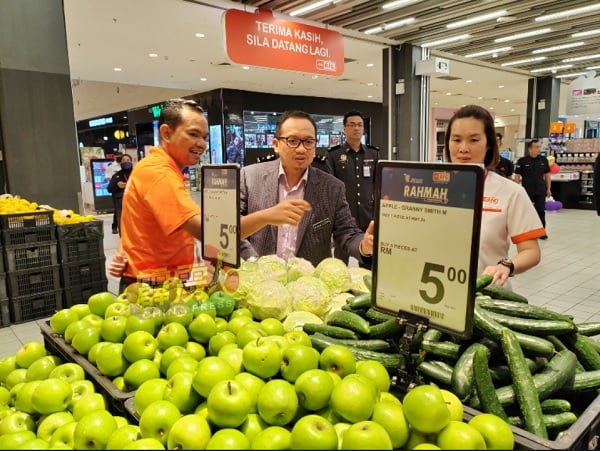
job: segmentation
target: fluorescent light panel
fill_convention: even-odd
[[[508,46],[510,47],[503,47],[490,50],[484,51],[479,52],[465,55],[466,58],[481,57],[479,56],[491,55],[495,53],[498,53],[508,51],[512,49],[512,47]]]
[[[382,9],[386,10],[387,9],[392,9],[410,5],[410,4],[415,3],[420,0],[396,0],[382,5]]]
[[[297,9],[291,12],[290,11],[290,16],[296,16],[301,15],[314,10],[319,9],[328,5],[332,3],[332,0],[322,0],[317,2]]]
[[[438,46],[455,42],[469,38],[471,36],[468,34],[464,34],[460,35],[435,41],[431,41],[420,45],[421,47],[425,48]]]
[[[518,60],[501,64],[501,66],[509,66],[526,64],[528,63],[540,61],[545,59],[548,57],[542,56],[540,57],[528,58],[526,59]]]
[[[569,78],[578,77],[586,74],[588,72],[576,72],[578,73],[565,74],[557,76],[556,78],[562,79],[563,78]]]
[[[595,35],[600,34],[600,29],[595,29],[593,30],[589,30],[589,31],[573,33],[571,36],[574,38],[577,38],[591,36]]]
[[[530,53],[535,54],[544,53],[561,50],[571,48],[582,46],[586,43],[582,41],[578,41],[580,42],[576,42],[567,44],[558,45],[556,46],[539,49],[534,50]]]
[[[565,69],[570,68],[574,65],[570,64],[566,64],[566,65],[555,66],[543,68],[536,69],[529,72],[534,73],[552,71],[562,70]]]
[[[410,18],[404,19],[394,22],[371,28],[364,31],[365,34],[374,34],[393,29],[409,24],[415,21],[415,18]]]
[[[548,33],[553,30],[550,28],[542,28],[542,29],[526,32],[516,34],[500,38],[495,39],[494,42],[498,43],[521,39]]]
[[[594,55],[589,55],[585,56],[563,59],[562,62],[566,63],[582,61],[592,59],[600,59],[600,54],[592,54]]]
[[[478,23],[497,18],[503,16],[507,14],[507,10],[502,10],[491,13],[485,14],[462,20],[450,23],[446,25],[446,28],[451,29],[459,28],[473,24]]]
[[[535,21],[538,22],[549,21],[573,16],[590,12],[600,10],[600,3],[596,4],[572,9],[546,15],[537,17],[536,16]]]

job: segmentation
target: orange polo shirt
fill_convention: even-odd
[[[152,147],[149,154],[137,164],[131,174],[124,192],[121,222],[121,240],[123,252],[128,261],[124,276],[160,281],[172,276],[182,276],[194,261],[195,253],[194,238],[180,227],[191,218],[201,213],[200,207],[195,203],[185,186],[182,172],[169,155],[162,148]]]

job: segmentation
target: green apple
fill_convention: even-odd
[[[514,435],[512,430],[508,424],[501,418],[495,415],[488,413],[480,413],[472,417],[468,422],[468,424],[479,431],[485,441],[487,449],[491,450],[514,449]]]
[[[76,421],[70,411],[62,411],[53,413],[44,417],[40,421],[37,428],[37,437],[49,442],[52,436],[57,429],[63,425]]]
[[[373,411],[378,395],[374,382],[360,375],[352,374],[343,378],[339,383],[334,386],[331,395],[330,403],[333,410],[338,416],[350,423],[357,423],[369,419]]]
[[[178,322],[170,322],[163,325],[156,336],[159,350],[163,351],[172,346],[185,346],[189,339],[189,335],[185,326]]]
[[[5,386],[10,390],[18,384],[26,382],[27,374],[27,368],[16,368],[7,375],[5,382]]]
[[[351,425],[350,423],[343,422],[339,422],[334,424],[334,428],[336,431],[338,438],[338,448],[336,449],[342,449],[343,436],[345,432]]]
[[[192,413],[201,400],[200,395],[194,390],[193,385],[194,373],[184,371],[175,374],[170,378],[163,394],[163,399],[170,402],[175,405],[182,414],[187,414]]]
[[[121,343],[125,340],[126,335],[125,331],[127,322],[127,317],[120,315],[112,315],[105,318],[102,324],[100,329],[101,335],[103,340],[115,343]],[[116,303],[112,305],[123,305],[120,303]]]
[[[215,384],[220,381],[234,379],[235,375],[235,371],[228,362],[216,356],[208,356],[198,362],[198,365],[193,380],[193,387],[197,393],[206,398]]]
[[[320,353],[320,368],[338,374],[342,379],[347,375],[352,374],[356,372],[356,359],[353,353],[346,346],[334,344],[327,347]]]
[[[49,378],[39,383],[33,392],[31,402],[35,411],[43,415],[66,410],[71,401],[72,395],[71,383],[63,379],[55,378]]]
[[[211,337],[217,333],[217,327],[215,321],[209,314],[205,313],[201,313],[196,316],[188,326],[188,330],[189,334],[196,342],[204,344],[208,344]]]
[[[258,396],[260,392],[264,386],[266,382],[264,380],[253,374],[245,371],[243,371],[235,375],[234,380],[242,385],[246,390],[249,394],[251,399],[251,408],[250,412],[254,413],[257,412],[257,404]]]
[[[152,438],[142,438],[130,443],[123,447],[124,450],[161,450],[166,448],[159,440]]]
[[[211,450],[246,450],[250,448],[250,442],[246,435],[237,429],[229,428],[224,428],[215,432],[206,445],[206,449]]]
[[[122,316],[126,317],[130,315],[131,311],[130,306],[128,302],[120,302],[117,297],[117,301],[107,307],[104,317],[105,319],[114,316]]]
[[[160,307],[154,306],[143,307],[141,314],[142,318],[153,318],[155,325],[154,334],[161,328],[164,323],[164,314],[163,309],[162,311]]]
[[[165,447],[167,444],[168,436],[172,426],[182,415],[174,404],[165,400],[159,400],[151,403],[145,408],[140,417],[139,424],[142,437],[147,438],[153,438],[161,442]]]
[[[68,325],[73,322],[77,321],[80,319],[76,311],[69,308],[64,308],[55,312],[50,318],[50,327],[53,332],[59,335],[63,335]]]
[[[194,357],[186,353],[174,359],[169,365],[167,369],[166,374],[167,379],[171,379],[174,375],[180,372],[188,372],[193,374],[197,368],[198,362]]]
[[[246,344],[252,341],[268,336],[267,332],[263,330],[261,326],[257,324],[259,323],[250,322],[241,327],[238,331],[236,335],[236,340],[237,346],[242,350]]]
[[[195,359],[198,361],[206,357],[206,351],[203,345],[194,341],[188,341],[188,342],[185,347],[186,351]]]
[[[450,412],[450,420],[462,421],[464,412],[463,405],[459,398],[455,394],[448,390],[444,389],[440,389],[442,395]]]
[[[301,330],[293,330],[295,331],[286,332],[283,336],[292,344],[300,344],[308,346],[312,346],[312,341],[311,343],[310,337],[307,333]]]
[[[235,307],[235,300],[233,296],[222,291],[215,291],[210,295],[209,300],[211,302],[216,306],[216,312],[217,316],[225,318],[229,316],[233,311]]]
[[[279,379],[274,379],[267,382],[260,392],[257,401],[257,409],[259,414],[267,424],[278,426],[283,426],[291,422],[295,415],[299,407],[298,398],[294,386],[285,380]]]
[[[77,425],[77,421],[72,421],[74,422],[67,423],[57,428],[52,435],[49,441],[50,448],[74,449],[74,432]]]
[[[481,450],[486,449],[486,443],[480,432],[473,426],[463,422],[451,420],[437,434],[436,441],[436,445],[443,449]]]
[[[90,325],[81,319],[80,320],[70,323],[65,330],[64,335],[64,339],[66,343],[71,343],[72,339],[76,333],[90,326]]]
[[[282,322],[275,318],[264,318],[260,323],[262,327],[267,333],[269,335],[284,336],[286,332]]]
[[[207,414],[210,421],[221,428],[234,428],[238,427],[245,421],[247,416],[250,412],[252,402],[250,395],[242,385],[234,380],[223,380],[216,383],[211,390],[207,398]]]
[[[70,382],[72,390],[72,396],[71,403],[69,409],[71,410],[74,403],[82,397],[86,395],[91,393],[95,393],[95,388],[93,384],[90,380],[78,380],[76,381]]]
[[[130,364],[125,371],[123,375],[126,386],[129,390],[136,390],[141,384],[147,380],[160,377],[159,370],[150,359],[140,359]]]
[[[404,414],[404,410],[401,404],[389,401],[380,401],[375,404],[372,415],[370,419],[379,424],[386,430],[391,440],[394,449],[402,449],[408,440],[410,432],[409,425]]]
[[[61,358],[51,355],[47,355],[33,362],[27,369],[26,380],[29,381],[38,380],[42,380],[47,379],[54,368],[62,363]]]
[[[115,296],[111,293],[107,291],[96,293],[88,298],[87,304],[91,313],[99,316],[104,318],[105,312],[108,306],[116,301]]]
[[[13,408],[16,404],[17,398],[22,387],[26,384],[25,380],[21,381],[20,381],[12,386],[11,387],[9,391],[8,400],[7,406],[3,406],[3,412],[5,407]],[[13,370],[16,371],[18,370]]]
[[[188,304],[183,302],[172,303],[171,305],[164,315],[164,322],[168,324],[168,323],[177,322],[186,327],[192,322],[194,316]]]
[[[393,450],[392,444],[387,432],[381,425],[373,421],[366,420],[355,423],[345,430],[342,441],[342,450],[355,450],[364,449],[373,450],[377,449],[384,450]]]
[[[100,328],[98,327],[91,326],[83,329],[75,334],[72,338],[71,344],[76,351],[81,355],[86,356],[93,345],[101,341]]]
[[[130,389],[126,384],[124,376],[118,376],[114,378],[111,380],[112,383],[116,389],[122,392],[127,392],[132,390]]]
[[[167,445],[167,449],[194,449],[198,450],[205,449],[211,437],[211,431],[206,419],[198,415],[190,414],[177,419],[173,424],[168,434]]]
[[[141,311],[140,313],[133,313],[126,317],[127,320],[125,330],[126,335],[129,335],[134,332],[139,331],[144,331],[150,334],[154,337],[155,332],[158,330],[156,327],[155,319],[149,316],[144,316]]]
[[[9,373],[16,369],[17,369],[16,359],[15,355],[11,355],[0,358],[0,383],[4,383]]]
[[[214,318],[214,319],[217,329],[217,333],[220,332],[228,330],[228,322],[226,319],[219,317]]]
[[[68,308],[76,313],[77,313],[80,320],[86,316],[91,313],[88,305],[86,304],[75,304],[71,306]]]
[[[251,312],[248,308],[243,307],[241,308],[236,309],[230,314],[229,319],[229,321],[239,316],[244,316],[253,319],[253,316]]]
[[[234,334],[237,334],[240,329],[244,326],[252,322],[254,318],[243,315],[230,318],[227,324],[227,329]]]
[[[44,346],[41,342],[36,341],[32,341],[22,345],[17,351],[15,355],[16,359],[16,365],[21,368],[27,368],[34,362],[39,359],[43,357],[47,354],[46,350]]]
[[[96,365],[101,374],[108,377],[115,377],[123,375],[129,364],[123,354],[123,343],[110,343],[99,350],[96,356]]]
[[[99,393],[93,392],[82,396],[76,401],[72,403],[71,411],[75,420],[78,421],[86,415],[94,411],[101,410],[106,410],[106,404],[105,399],[103,395]]]
[[[25,412],[15,411],[14,412],[3,418],[0,424],[0,437],[6,434],[8,434],[26,431],[35,431],[35,420],[33,416]]]
[[[138,415],[141,415],[147,406],[153,402],[158,400],[162,400],[164,392],[168,383],[168,380],[161,378],[157,378],[148,380],[141,384],[134,394],[134,408]]]
[[[160,358],[159,367],[161,374],[166,375],[168,368],[173,361],[180,357],[188,354],[186,348],[182,346],[175,345],[166,349],[162,354]]]
[[[257,450],[282,450],[291,449],[291,431],[281,426],[269,426],[255,436],[251,443],[250,449]]]
[[[137,440],[141,437],[139,426],[135,425],[128,424],[117,428],[109,439],[107,443],[106,450],[119,450],[123,449],[128,444]]]
[[[283,350],[280,371],[282,377],[290,382],[294,383],[300,375],[310,370],[318,369],[320,356],[319,352],[315,349],[311,347],[303,345],[290,345]]]
[[[333,425],[323,417],[314,414],[310,414],[302,417],[295,423],[291,431],[291,449],[308,449],[331,450],[337,450],[338,446],[338,440],[337,433]]]
[[[10,392],[6,387],[2,386],[0,386],[0,410],[1,412],[1,408],[7,406],[10,398]]]
[[[134,362],[143,359],[151,359],[158,348],[158,342],[151,333],[142,330],[132,332],[125,337],[123,341],[123,356],[130,362]]]
[[[246,418],[246,419],[238,429],[246,436],[250,443],[251,443],[258,433],[268,427],[268,424],[256,413],[249,413]]]
[[[100,349],[110,343],[111,342],[101,341],[92,346],[88,352],[87,357],[88,361],[94,365],[96,364],[96,360],[97,354],[99,350]]]
[[[283,354],[283,352],[287,347],[292,345],[292,343],[283,336],[279,335],[268,335],[267,337],[263,337],[265,341],[271,341],[277,344],[282,352]]]
[[[233,344],[228,344],[223,347],[219,350],[218,357],[219,357],[227,361],[235,370],[236,374],[241,372],[244,370],[243,363],[243,350],[239,348]]]
[[[112,414],[105,410],[97,410],[87,414],[78,421],[74,431],[74,449],[105,449],[108,441],[111,436],[117,428],[117,424]]]
[[[29,430],[24,431],[16,432],[4,434],[0,436],[0,449],[7,450],[13,450],[20,449],[23,445],[32,440],[36,439],[36,436],[34,432]]]
[[[387,401],[392,402],[398,404],[402,404],[399,398],[393,394],[389,392],[381,392],[379,396],[379,401]]]
[[[49,378],[57,378],[62,379],[70,383],[81,380],[85,380],[85,374],[84,370],[82,366],[76,363],[71,362],[67,362],[59,365],[54,368],[49,375]]]
[[[227,344],[236,343],[236,336],[230,331],[221,331],[223,332],[218,332],[209,339],[208,347],[209,355],[213,356],[217,356],[220,349]]]
[[[280,369],[282,358],[282,353],[278,345],[273,342],[260,338],[245,345],[243,349],[243,365],[246,370],[264,379],[267,379],[276,375]]]
[[[300,406],[311,411],[316,411],[324,408],[328,405],[334,386],[334,384],[329,372],[318,368],[316,369],[311,369],[299,375],[294,384],[295,389],[298,396]]]
[[[439,388],[433,385],[418,385],[407,392],[402,401],[405,415],[412,428],[425,434],[437,433],[445,427],[450,420],[450,412],[447,406],[444,398]]]
[[[14,406],[18,411],[26,412],[26,413],[39,415],[39,414],[34,407],[32,402],[33,392],[42,381],[37,380],[22,383],[18,389],[14,387],[15,391],[15,395]]]
[[[387,369],[380,361],[373,360],[356,361],[356,374],[360,374],[374,381],[377,387],[379,392],[385,392],[389,391],[390,385],[390,375]]]

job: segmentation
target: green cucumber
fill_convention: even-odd
[[[537,336],[558,335],[576,331],[576,326],[572,321],[560,320],[547,320],[524,318],[498,313],[491,311],[487,311],[488,316],[493,319],[503,326],[507,327],[514,331],[522,332]]]
[[[529,299],[512,291],[503,287],[494,284],[490,284],[482,288],[481,292],[484,294],[496,299],[508,300],[522,303],[527,304]]]
[[[551,310],[544,307],[506,300],[492,299],[486,299],[476,298],[476,305],[491,311],[508,315],[534,319],[561,320],[572,321],[572,317]]]
[[[497,396],[489,369],[488,355],[484,347],[477,347],[473,359],[473,375],[475,390],[479,398],[483,412],[491,413],[507,421],[508,417],[501,404]]]
[[[575,326],[577,326],[577,332],[583,335],[590,337],[600,335],[600,322],[585,322],[583,323],[579,323]]]
[[[358,339],[358,335],[353,331],[342,327],[325,324],[308,323],[304,323],[302,327],[303,331],[310,335],[318,332],[328,336],[336,338],[349,339]]]
[[[396,319],[397,317],[393,315],[383,312],[382,312],[372,307],[365,312],[365,318],[374,323],[380,323],[385,322],[391,319]]]
[[[335,311],[328,315],[326,319],[326,324],[329,325],[341,327],[351,330],[363,335],[368,335],[370,332],[370,326],[367,320],[356,313],[340,310],[339,311]]]
[[[331,344],[340,344],[346,346],[352,346],[368,350],[381,352],[385,352],[391,350],[391,344],[387,341],[379,339],[353,339],[337,338],[318,332],[312,334],[323,341],[326,341]]]
[[[551,414],[542,414],[542,420],[544,424],[547,429],[559,429],[563,430],[568,428],[577,421],[577,417],[574,413],[570,412],[561,412],[563,413]],[[516,427],[523,428],[524,423],[522,418],[518,416],[510,416],[508,419],[509,424]]]
[[[417,372],[427,377],[429,381],[434,383],[443,385],[445,387],[449,387],[451,380],[451,370],[449,370],[445,367],[436,364],[432,361],[422,361],[416,368]]]
[[[542,412],[539,398],[536,389],[533,378],[526,363],[522,348],[514,332],[507,327],[503,327],[502,330],[501,342],[513,380],[513,385],[519,407],[523,416],[524,424],[526,430],[545,439],[548,438],[547,430],[542,417]]]
[[[435,342],[440,341],[443,335],[443,332],[435,328],[430,327],[424,332],[423,337],[423,341],[428,341]]]
[[[461,346],[456,343],[448,341],[433,341],[423,340],[420,344],[421,349],[426,352],[426,355],[430,355],[447,360],[454,362],[458,359],[461,354]]]
[[[577,392],[589,390],[594,389],[600,389],[600,370],[594,370],[592,371],[587,371],[579,373],[576,373],[571,383],[565,386],[564,388],[569,391]]]
[[[369,291],[370,293],[372,290],[372,274],[364,274],[363,277],[363,281],[366,287]]]
[[[599,352],[600,352],[600,341],[599,341],[594,338],[587,336],[586,335],[587,340],[591,346]]]
[[[561,336],[563,342],[569,349],[575,353],[579,361],[587,371],[600,370],[600,354],[589,342],[589,338],[578,333],[572,333]]]
[[[379,339],[399,337],[403,334],[405,329],[405,325],[399,323],[398,318],[393,318],[381,323],[370,326],[370,332],[368,337],[374,339]]]
[[[570,402],[565,399],[549,399],[551,398],[543,400],[540,404],[542,409],[543,414],[555,414],[565,412],[570,412],[572,407]]]
[[[473,358],[477,349],[483,349],[487,353],[490,351],[483,344],[475,342],[466,348],[462,353],[456,362],[453,369],[451,381],[451,391],[463,402],[469,399],[472,394],[474,386],[473,371]]]
[[[551,342],[543,338],[519,332],[514,332],[519,342],[520,346],[530,354],[536,356],[549,357],[553,355],[555,351],[554,347]],[[483,308],[476,304],[474,308],[474,328],[484,335],[495,340],[501,340],[502,335],[501,332],[503,326],[489,316],[488,312]]]
[[[367,293],[363,293],[347,299],[346,304],[353,310],[365,310],[371,307],[371,292]]]
[[[481,275],[477,277],[476,282],[476,292],[480,291],[485,287],[489,285],[490,285],[493,280],[493,275],[489,274],[485,274],[487,275]]]

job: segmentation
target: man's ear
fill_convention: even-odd
[[[166,124],[161,124],[159,128],[159,131],[160,139],[162,139],[166,141],[169,141],[171,132],[170,127]]]

